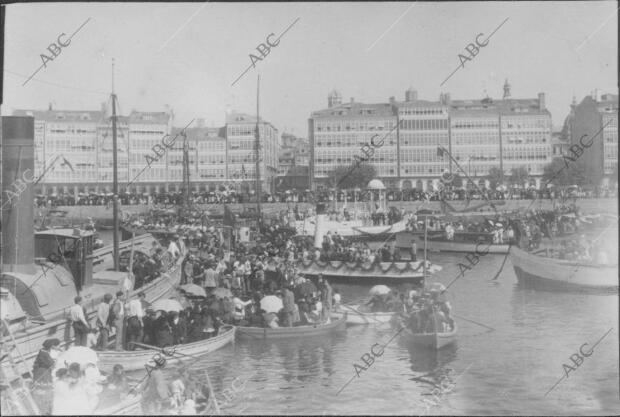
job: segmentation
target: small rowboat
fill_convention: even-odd
[[[432,349],[438,350],[455,342],[456,341],[457,327],[455,322],[453,330],[449,332],[433,333],[412,333],[410,329],[406,328],[403,331],[404,336],[411,340],[414,345],[421,346]]]
[[[277,339],[324,335],[333,332],[342,330],[346,327],[347,315],[346,313],[342,317],[336,320],[326,323],[293,327],[264,328],[260,327],[237,327],[237,335],[242,339]]]
[[[143,368],[146,363],[153,365],[152,358],[158,354],[160,354],[165,357],[168,363],[178,361],[185,358],[186,355],[193,356],[200,356],[214,351],[234,341],[235,331],[235,327],[231,325],[225,325],[220,328],[220,334],[211,338],[190,343],[163,348],[161,351],[152,349],[137,350],[131,351],[105,351],[97,352],[99,360],[99,369],[112,372],[114,365],[118,364],[122,365],[125,371],[137,370]]]
[[[338,306],[331,314],[331,318],[339,319],[344,316],[346,316],[346,323],[355,325],[370,324],[382,324],[390,322],[397,313],[393,312],[370,312],[362,311],[364,306],[356,305],[343,305]]]

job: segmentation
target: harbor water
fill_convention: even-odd
[[[613,295],[590,295],[575,293],[543,292],[519,288],[509,257],[503,266],[504,255],[487,255],[455,282],[447,292],[459,330],[457,343],[436,352],[408,345],[402,336],[395,337],[369,367],[361,359],[377,343],[384,346],[397,332],[388,325],[352,326],[342,332],[324,337],[277,341],[250,340],[240,341],[191,363],[191,370],[207,369],[216,394],[228,390],[234,394],[216,396],[224,413],[265,414],[478,414],[484,415],[551,414],[571,415],[577,413],[596,415],[617,414],[620,409],[618,360],[618,297]],[[443,266],[443,270],[430,279],[446,285],[459,275],[458,262],[466,263],[464,254],[434,255],[433,261]],[[355,301],[367,295],[370,285],[335,284],[345,302]],[[581,349],[586,353],[610,329],[611,331],[578,366],[569,358]],[[567,373],[565,365],[575,368],[550,393],[546,392]],[[442,391],[433,398],[433,389],[440,386],[450,386]],[[495,330],[467,321],[457,316],[480,323]],[[498,279],[492,279],[501,268]],[[172,378],[173,368],[167,371]]]

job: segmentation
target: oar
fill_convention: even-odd
[[[466,321],[476,324],[491,330],[491,331],[495,331],[497,330],[493,328],[478,322],[455,314],[450,314],[452,315]]]

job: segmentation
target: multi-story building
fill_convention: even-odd
[[[227,166],[225,128],[206,127],[202,126],[202,121],[199,121],[198,126],[187,128],[186,133],[188,144],[189,170],[190,168],[189,179],[191,188],[195,191],[214,191],[218,185],[223,184],[226,180]],[[173,128],[171,136],[179,135],[175,142],[170,161],[176,168],[175,177],[182,178],[183,144],[183,137],[180,133],[182,128]],[[175,188],[183,181],[175,180]]]
[[[415,188],[420,189],[427,189],[434,179],[438,178],[448,165],[447,160],[440,156],[437,151],[438,145],[449,148],[449,109],[444,101],[435,102],[418,99],[416,90],[410,88],[405,93],[405,101],[396,103],[393,97],[389,100],[395,107],[398,117],[398,148],[396,161],[398,169],[397,177],[401,179],[399,186],[405,189]]]
[[[585,149],[578,161],[584,164],[587,176],[591,179],[594,184],[609,184],[609,182],[617,182],[617,177],[618,157],[618,95],[604,94],[599,98],[596,90],[591,96],[587,96],[577,105],[573,104],[571,111],[565,123],[565,129],[568,133],[571,145],[580,145],[580,141],[588,145],[591,141],[591,146]]]
[[[383,138],[383,146],[376,147],[370,162],[374,165],[378,176],[384,180],[388,186],[393,186],[398,177],[397,166],[397,131],[396,127],[397,117],[391,103],[367,104],[355,102],[353,97],[349,103],[342,104],[338,92],[332,91],[328,98],[328,109],[313,112],[309,121],[310,163],[310,183],[312,187],[335,187],[332,171],[339,166],[353,166],[355,161],[354,157],[363,157],[362,146],[370,143],[375,134],[379,134],[380,138],[374,138],[375,143],[379,143]]]
[[[545,95],[541,92],[537,99],[513,99],[510,95],[510,85],[506,81],[503,100],[494,100],[488,97],[481,100],[451,100],[449,94],[441,94],[438,101],[419,100],[416,91],[411,88],[405,92],[405,100],[399,103],[392,97],[389,102],[369,105],[353,102],[342,104],[340,93],[333,91],[328,95],[328,109],[313,112],[309,120],[310,158],[310,174],[313,187],[330,186],[329,173],[338,165],[352,165],[352,156],[360,154],[362,145],[370,142],[372,134],[389,131],[398,124],[398,128],[387,136],[383,146],[377,149],[369,162],[376,167],[378,177],[389,187],[427,189],[437,182],[445,170],[455,173],[461,170],[480,185],[488,185],[487,177],[491,168],[497,167],[508,176],[513,168],[524,168],[539,186],[544,166],[551,161],[551,115],[545,106]],[[448,150],[456,162],[438,150],[439,146]]]
[[[47,171],[37,187],[39,191],[47,194],[62,192],[77,195],[83,192],[112,192],[113,160],[112,120],[104,104],[100,111],[78,111],[52,110],[51,105],[47,111],[27,110],[16,110],[13,115],[35,117],[35,176]],[[129,116],[117,116],[117,154],[119,190],[133,192],[160,192],[181,189],[183,181],[183,137],[180,133],[182,128],[172,128],[173,112],[141,112],[133,110]],[[256,117],[235,113],[227,117],[226,126],[219,128],[206,128],[200,119],[197,127],[190,127],[185,131],[188,137],[189,153],[190,181],[194,190],[214,190],[218,184],[246,182],[249,189],[255,189],[255,143]],[[278,131],[270,123],[260,120],[261,176],[264,190],[273,190],[278,164]]]
[[[129,143],[129,180],[138,187],[145,191],[150,190],[163,191],[165,186],[162,181],[174,181],[176,177],[170,174],[177,174],[170,166],[170,155],[163,156],[158,158],[153,150],[154,145],[162,145],[162,138],[168,134],[174,135],[171,131],[172,127],[173,115],[167,112],[140,112],[133,110],[127,118]],[[166,152],[171,154],[171,149]],[[147,160],[147,156],[152,159]]]
[[[234,112],[226,116],[227,164],[227,179],[247,181],[253,184],[256,180],[256,132],[257,120],[255,116]],[[258,123],[260,140],[259,151],[259,173],[263,190],[274,191],[278,165],[278,157],[279,139],[278,130],[270,123],[265,121],[261,118]]]

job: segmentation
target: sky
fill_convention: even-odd
[[[233,110],[255,114],[257,77],[260,73],[260,115],[282,131],[306,137],[310,113],[327,107],[327,95],[335,87],[344,99],[367,103],[387,102],[392,95],[403,101],[406,88],[416,88],[419,99],[438,100],[440,93],[450,93],[452,99],[501,98],[504,80],[509,79],[513,98],[535,98],[544,91],[554,126],[562,126],[574,94],[578,102],[594,90],[618,94],[617,2],[605,1],[582,2],[512,2],[254,3],[85,3],[13,4],[6,7],[3,115],[10,115],[14,109],[47,109],[50,102],[58,110],[98,110],[109,98],[112,87],[112,57],[115,61],[115,88],[122,116],[134,109],[142,111],[165,111],[168,105],[175,112],[174,126],[184,126],[194,118],[204,118],[206,126],[223,126],[226,113]],[[21,85],[42,63],[41,55],[62,33],[71,34],[87,21],[66,47],[25,85]],[[465,47],[481,33],[487,36],[508,18],[483,48],[442,86],[442,81],[460,65],[459,54],[467,54]],[[252,62],[251,53],[261,57],[256,48],[268,38],[273,42],[289,25],[294,24],[264,58],[260,60],[234,85],[230,85]]]

